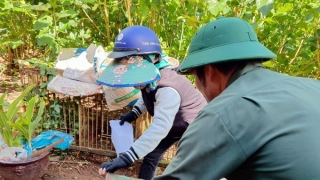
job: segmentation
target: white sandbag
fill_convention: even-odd
[[[101,85],[88,83],[74,80],[63,77],[62,77],[59,75],[57,75],[50,81],[47,87],[48,90],[55,93],[59,93],[67,95],[76,96],[86,96],[95,94],[102,93],[102,90]]]
[[[64,61],[67,63],[67,68],[70,69],[82,71],[84,71],[88,69],[93,67],[93,64],[88,61],[86,57],[87,53],[86,52],[82,52],[78,57],[74,57]]]
[[[141,95],[141,91],[132,87],[120,88],[109,87],[107,86],[102,86],[103,91],[109,110],[110,111],[122,109],[124,107],[129,106],[133,106],[137,100]]]
[[[97,78],[98,78],[94,72],[94,71],[93,67],[90,67],[90,68],[84,71],[74,69],[70,69],[68,68],[64,70],[62,75],[63,77],[71,79],[76,80],[83,82],[94,84],[98,84],[96,82]]]
[[[104,50],[102,46],[98,46],[95,52],[93,63],[94,70],[97,76],[99,76],[105,68],[113,59],[107,57],[109,53]]]
[[[94,60],[94,56],[97,48],[94,44],[91,44],[86,50],[87,56],[86,54],[86,59],[87,59],[89,63],[93,64]]]
[[[87,59],[86,58],[87,53],[84,51],[78,56],[72,57],[68,59],[64,60],[58,60],[58,62],[56,64],[56,68],[59,69],[68,69],[66,68],[77,70],[83,71],[89,69],[91,67],[93,67],[93,64],[89,63]]]
[[[93,63],[90,63],[87,59],[87,52],[85,51],[80,54],[81,55],[71,57],[71,58],[64,60],[58,60],[55,67],[56,69],[63,70],[63,74],[62,75],[63,77],[71,79],[89,83],[96,84],[97,76],[94,72]]]
[[[121,121],[119,120],[110,120],[111,134],[111,139],[116,151],[118,157],[120,153],[125,152],[129,150],[134,140],[133,133],[133,128],[131,123],[125,122],[121,127],[119,123]]]
[[[57,60],[62,61],[60,60],[65,60],[69,59],[73,57],[77,57],[83,52],[87,51],[87,48],[62,48],[57,58]]]

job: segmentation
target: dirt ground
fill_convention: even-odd
[[[51,154],[50,159],[50,164],[47,170],[43,176],[41,180],[72,180],[76,179],[83,180],[104,180],[106,176],[102,176],[97,173],[101,163],[111,159],[109,157],[93,154],[88,154],[83,152],[68,150],[68,154],[63,157],[55,154]],[[132,167],[120,169],[113,174],[123,175],[124,176],[137,178],[141,164],[138,162],[134,163]]]
[[[18,96],[19,96],[21,92],[20,91],[20,81],[18,76],[11,76],[4,74],[0,74],[0,95],[1,95],[6,92],[8,94],[6,98],[6,101],[11,102]]]

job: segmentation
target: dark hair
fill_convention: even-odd
[[[234,68],[243,68],[247,63],[251,62],[255,62],[260,63],[266,60],[260,59],[254,59],[250,60],[234,61],[227,62],[223,62],[215,64],[208,64],[216,67],[218,71],[225,75],[226,75],[231,72]],[[206,79],[204,69],[205,66],[199,66],[201,67],[196,67],[195,70],[199,80],[200,80],[201,85],[205,87],[205,81]]]
[[[204,67],[206,66],[200,66],[195,68],[196,74],[198,78],[199,79],[201,84],[203,85],[201,86],[205,86],[205,78],[206,80],[205,76]]]
[[[229,62],[224,62],[216,64],[211,64],[216,67],[218,71],[225,75],[229,74],[235,67],[240,68],[244,67],[248,62],[249,61],[233,61]]]

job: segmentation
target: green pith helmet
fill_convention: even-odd
[[[180,69],[182,73],[187,71],[189,69],[201,66],[208,64],[214,64],[224,62],[245,60],[252,59],[256,59],[269,60],[277,57],[276,55],[260,43],[259,42],[255,33],[252,27],[245,21],[239,18],[231,17],[233,18],[226,18],[222,17],[210,22],[204,26],[199,29],[192,39],[188,52],[188,56],[183,61]]]

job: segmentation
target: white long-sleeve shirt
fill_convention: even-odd
[[[177,113],[179,109],[181,101],[181,98],[178,92],[174,89],[170,87],[164,87],[158,89],[155,95],[154,115],[152,119],[152,123],[144,133],[133,143],[132,147],[139,158],[142,158],[155,149],[162,139],[166,137],[170,130],[173,125],[174,120]],[[147,111],[142,98],[140,97],[135,105],[143,112]],[[137,160],[136,158],[132,160]]]

